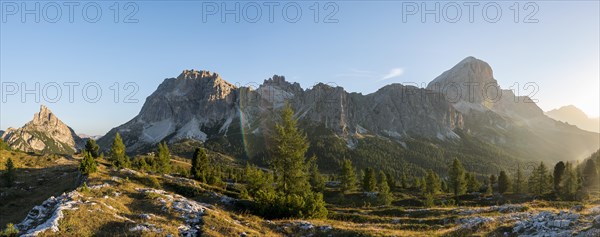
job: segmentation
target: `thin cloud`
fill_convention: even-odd
[[[402,76],[404,73],[404,69],[402,68],[394,68],[390,70],[388,74],[384,75],[379,81],[387,80],[390,79]]]

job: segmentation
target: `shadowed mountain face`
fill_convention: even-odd
[[[554,119],[558,121],[566,122],[566,123],[574,125],[584,130],[595,132],[600,132],[600,118],[591,118],[586,115],[583,111],[573,105],[563,106],[563,107],[546,112],[547,116]]]
[[[54,115],[47,107],[42,105],[40,109],[39,113],[35,113],[33,120],[27,123],[22,127],[17,129],[9,128],[2,134],[1,138],[13,149],[29,152],[41,152],[65,154],[71,154],[75,152],[84,145],[81,138],[76,135],[74,131]]]
[[[319,84],[307,89],[302,89],[299,84],[286,81],[284,77],[276,75],[254,88],[246,87],[237,87],[223,80],[218,74],[205,71],[186,70],[176,78],[166,79],[153,94],[148,97],[140,113],[130,121],[112,130],[98,141],[105,148],[109,147],[117,131],[123,136],[130,153],[144,152],[160,141],[176,142],[187,139],[205,141],[222,137],[229,139],[245,139],[251,136],[268,136],[278,110],[287,102],[291,105],[305,129],[317,127],[328,131],[331,136],[344,140],[348,149],[353,149],[361,142],[363,137],[377,137],[398,142],[407,150],[406,141],[418,139],[439,143],[452,144],[460,143],[462,134],[493,145],[515,157],[533,160],[567,160],[580,158],[598,149],[598,134],[587,132],[566,124],[555,121],[545,116],[540,108],[528,98],[515,95],[509,90],[501,90],[493,76],[493,71],[487,63],[473,57],[469,57],[431,81],[426,89],[394,84],[386,86],[373,93],[365,95],[345,91],[342,87]],[[235,138],[231,135],[233,130],[237,134]]]

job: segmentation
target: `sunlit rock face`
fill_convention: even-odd
[[[42,105],[39,112],[34,115],[33,119],[22,127],[17,129],[10,128],[2,134],[2,138],[12,149],[30,152],[44,152],[66,154],[72,154],[82,147],[83,143],[82,139],[76,135],[72,128],[71,128],[64,123],[53,113],[46,106]]]
[[[268,133],[270,121],[278,116],[278,110],[287,103],[294,109],[298,119],[317,125],[323,125],[341,136],[349,137],[357,133],[367,133],[395,138],[403,138],[411,136],[437,137],[443,139],[457,139],[454,129],[463,127],[462,116],[451,104],[443,100],[440,93],[428,92],[424,89],[404,86],[399,84],[387,86],[374,93],[366,95],[346,92],[342,87],[334,87],[324,84],[318,84],[311,88],[303,90],[298,83],[289,83],[283,76],[275,75],[259,85],[238,87],[224,80],[217,74],[206,71],[186,70],[176,78],[165,79],[154,92],[148,97],[139,114],[130,121],[112,130],[98,142],[107,147],[118,131],[123,136],[130,151],[163,141],[174,142],[184,139],[206,140],[213,136],[223,136],[231,126],[240,126],[242,131],[249,133]]]

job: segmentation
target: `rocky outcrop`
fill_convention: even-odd
[[[23,127],[16,129],[12,128],[8,128],[6,132],[2,134],[1,138],[13,149],[29,152],[43,152],[65,154],[71,154],[75,152],[83,146],[83,142],[72,129],[55,116],[46,106],[42,105],[39,112],[34,115],[33,120],[27,123]]]

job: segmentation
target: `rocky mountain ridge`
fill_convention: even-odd
[[[1,138],[8,144],[10,148],[27,152],[44,152],[66,154],[71,154],[75,152],[83,146],[83,141],[72,129],[64,123],[49,109],[45,106],[41,104],[39,112],[34,115],[33,119],[22,127],[17,129],[13,128],[9,128],[2,134]]]
[[[366,95],[348,92],[341,87],[321,83],[303,90],[298,83],[290,83],[282,76],[275,75],[256,87],[237,87],[223,80],[218,74],[207,71],[186,70],[176,78],[165,79],[154,93],[148,97],[138,116],[126,123],[113,129],[98,142],[106,148],[117,131],[123,136],[130,153],[139,152],[161,141],[173,143],[187,139],[203,141],[220,137],[227,137],[230,130],[235,130],[244,142],[249,135],[258,136],[268,134],[273,122],[278,117],[277,110],[287,102],[292,106],[298,119],[308,126],[320,126],[346,141],[350,148],[364,136],[378,136],[401,142],[407,139],[425,139],[440,142],[449,142],[460,140],[459,131],[509,151],[517,157],[552,160],[580,158],[598,149],[598,134],[586,132],[564,123],[558,122],[545,116],[540,108],[527,97],[516,95],[509,90],[502,90],[493,76],[493,70],[486,62],[469,56],[436,78],[425,89],[397,84],[387,85],[375,92]]]

